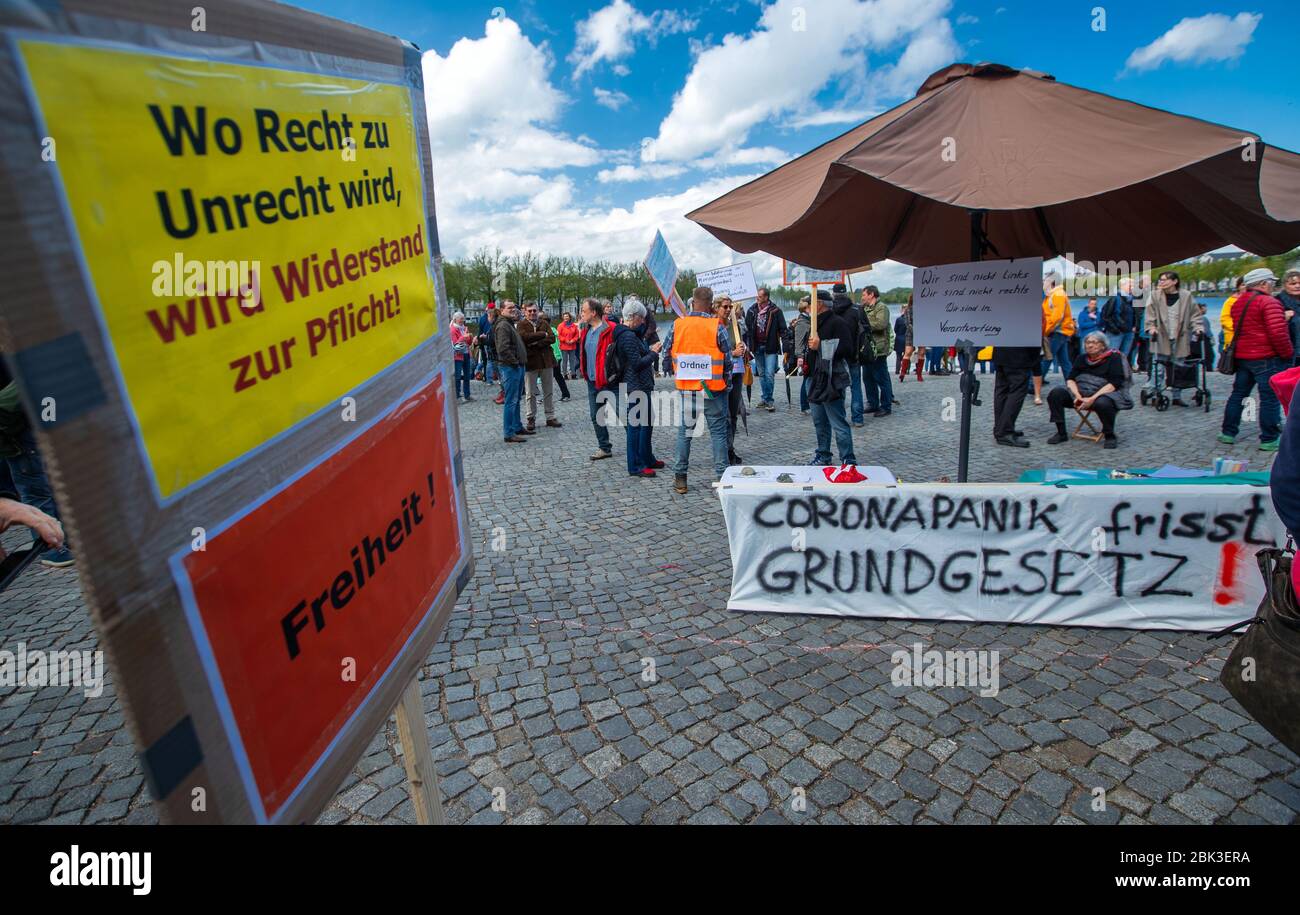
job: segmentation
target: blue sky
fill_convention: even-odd
[[[639,261],[656,229],[662,229],[680,264],[703,270],[732,260],[731,252],[681,217],[685,212],[910,97],[926,75],[950,62],[987,60],[1044,71],[1065,82],[1258,133],[1269,143],[1300,151],[1295,70],[1294,3],[1283,0],[1208,3],[993,0],[987,3],[952,0],[718,0],[656,6],[642,0],[538,0],[467,6],[412,0],[293,0],[299,6],[409,39],[425,51],[425,70],[440,227],[445,252],[460,255],[482,246]],[[884,287],[910,281],[906,267],[879,265],[874,279]],[[762,280],[779,279],[779,260],[747,254]],[[1055,128],[1068,143],[1068,124]]]

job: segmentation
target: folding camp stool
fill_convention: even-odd
[[[1102,441],[1105,434],[1093,425],[1094,413],[1092,409],[1084,410],[1074,409],[1081,419],[1073,434],[1074,438],[1086,439],[1096,443]],[[1089,432],[1083,432],[1086,427]]]

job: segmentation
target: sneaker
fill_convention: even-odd
[[[859,421],[855,421],[850,424],[854,427],[860,428],[865,426],[865,422],[860,420]]]
[[[1217,441],[1224,444],[1231,445],[1235,444],[1235,437],[1222,433],[1217,436]]]
[[[600,450],[591,455],[590,459],[594,461],[612,457],[612,451]]]
[[[565,396],[561,396],[560,401],[560,402],[564,402],[570,400],[571,398],[570,396],[566,395]]]
[[[42,565],[53,568],[63,568],[73,565],[75,561],[73,556],[66,545],[56,549],[51,549],[46,551],[40,555],[39,560]]]
[[[1261,442],[1259,449],[1260,451],[1271,452],[1278,452],[1280,445],[1280,439],[1275,439],[1268,442]]]
[[[660,460],[651,461],[650,468],[655,469],[664,469],[666,465],[664,461]]]
[[[494,399],[494,403],[498,405],[504,405],[504,394],[498,394]]]
[[[654,469],[648,468],[644,468],[640,471],[628,475],[635,478],[650,477],[656,477],[657,475]]]
[[[676,492],[680,494],[685,494],[688,492],[687,477],[683,474],[675,474],[673,487]]]

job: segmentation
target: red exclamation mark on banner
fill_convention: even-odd
[[[1216,588],[1214,599],[1218,605],[1223,606],[1237,602],[1239,597],[1235,589],[1237,581],[1237,567],[1242,551],[1241,543],[1227,542],[1222,547],[1221,554],[1219,582]]]

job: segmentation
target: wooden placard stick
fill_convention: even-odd
[[[408,779],[409,791],[415,810],[417,822],[421,825],[443,825],[444,821],[436,773],[417,675],[406,687],[396,709],[396,721]]]

